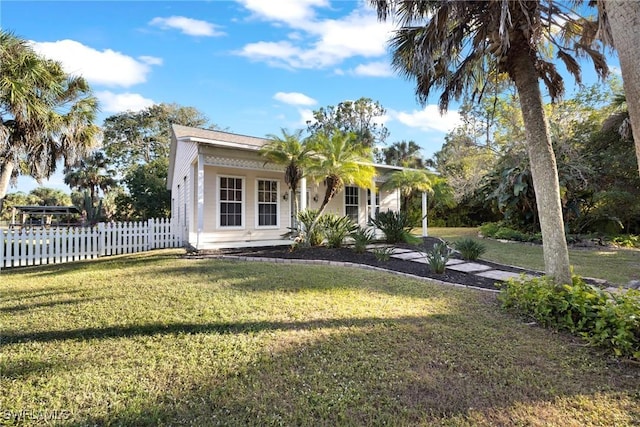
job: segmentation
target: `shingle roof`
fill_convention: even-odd
[[[268,141],[267,139],[215,130],[209,130],[190,127],[175,124],[172,125],[176,138],[196,138],[215,141],[232,143],[258,147],[265,145]]]

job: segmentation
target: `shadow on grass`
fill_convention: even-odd
[[[180,259],[184,254],[184,250],[180,249],[161,249],[131,254],[125,254],[106,256],[100,258],[83,260],[71,261],[64,263],[56,263],[28,266],[15,267],[1,270],[1,274],[9,276],[15,274],[38,277],[39,276],[59,275],[86,269],[93,271],[110,270],[124,266],[131,267],[142,266],[146,266],[152,263],[161,263],[168,259]]]
[[[0,307],[0,313],[16,313],[28,310],[39,308],[48,308],[55,307],[61,305],[69,305],[94,301],[106,299],[105,297],[95,297],[91,298],[69,299],[34,303],[20,304],[12,306],[6,307]]]
[[[425,317],[404,317],[387,319],[374,317],[364,318],[324,319],[295,322],[279,322],[267,321],[245,322],[193,323],[160,323],[125,326],[117,326],[101,328],[91,328],[25,333],[17,333],[7,332],[2,335],[0,345],[28,342],[45,342],[65,340],[77,340],[125,338],[144,336],[191,334],[240,334],[272,331],[311,330],[325,328],[352,327],[361,327],[379,323],[384,324],[413,323]],[[436,314],[428,318],[437,318],[444,315]]]
[[[338,289],[372,291],[393,296],[406,296],[418,298],[442,297],[449,292],[460,292],[462,288],[444,285],[430,287],[430,292],[425,293],[424,287],[416,284],[415,280],[389,272],[375,271],[342,266],[243,261],[212,259],[193,261],[174,267],[159,267],[152,274],[163,277],[193,277],[194,282],[203,280],[213,283],[220,281],[231,283],[228,287],[238,291],[249,292],[275,292],[288,293],[322,291]],[[422,282],[428,287],[431,282],[427,279]],[[494,294],[487,293],[488,298],[494,298]],[[376,280],[370,280],[373,274]],[[271,280],[263,280],[267,276]]]
[[[164,391],[149,400],[146,406],[130,407],[123,404],[108,414],[77,415],[72,425],[280,425],[577,425],[636,425],[640,420],[640,371],[606,364],[587,349],[568,346],[562,337],[552,336],[546,331],[530,328],[530,338],[522,336],[527,327],[520,327],[516,344],[508,342],[507,329],[497,335],[472,336],[476,329],[466,332],[452,328],[448,315],[435,318],[357,319],[368,329],[325,335],[312,341],[285,346],[278,352],[265,352],[255,360],[224,375],[212,370],[209,377],[175,379],[182,387]],[[234,325],[241,330],[321,327],[325,322],[304,322],[287,324],[275,323]],[[609,392],[615,395],[607,402],[600,401]],[[514,347],[527,346],[527,351],[518,350],[514,359]],[[620,405],[610,411],[608,405]]]
[[[74,287],[56,287],[53,291],[51,286],[47,287],[44,287],[32,289],[12,289],[8,292],[5,288],[0,294],[0,302],[21,301],[26,299],[46,297],[51,297],[57,295],[65,295],[83,292]]]

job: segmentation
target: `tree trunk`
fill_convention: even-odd
[[[571,283],[571,275],[568,252],[565,235],[558,176],[555,155],[550,140],[548,126],[544,110],[537,74],[531,58],[524,52],[513,59],[512,77],[516,85],[523,115],[528,153],[542,234],[545,269],[545,273],[554,279],[557,284]]]
[[[602,3],[607,13],[614,45],[618,53],[622,74],[624,88],[635,144],[638,166],[640,174],[640,30],[640,2],[628,0],[608,0]]]
[[[7,160],[4,164],[0,165],[0,214],[3,209],[4,199],[7,193],[12,174],[15,166],[13,162]]]

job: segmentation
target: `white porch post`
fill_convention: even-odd
[[[422,237],[427,237],[428,235],[427,222],[427,192],[422,192]]]
[[[302,177],[299,184],[300,197],[299,201],[299,205],[298,207],[299,211],[305,210],[307,205],[307,181],[306,177]],[[293,224],[291,224],[292,227],[297,226],[297,219],[292,214],[292,220]],[[296,197],[295,193],[292,197]]]
[[[372,179],[371,184],[370,192],[369,209],[369,215],[373,220],[376,216],[376,188],[375,179]],[[368,219],[367,217],[367,221],[368,223]]]
[[[304,210],[306,209],[307,201],[307,181],[306,177],[302,177],[300,181],[299,190],[300,191],[299,210]]]
[[[197,174],[197,202],[196,206],[197,212],[197,231],[196,248],[199,250],[201,233],[203,228],[204,216],[204,156],[201,154],[198,155]]]

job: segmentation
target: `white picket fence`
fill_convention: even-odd
[[[13,267],[63,263],[112,255],[135,253],[155,249],[181,247],[183,243],[176,225],[171,223],[170,219],[151,219],[143,222],[100,223],[93,227],[52,228],[34,227],[0,231],[0,269]]]

